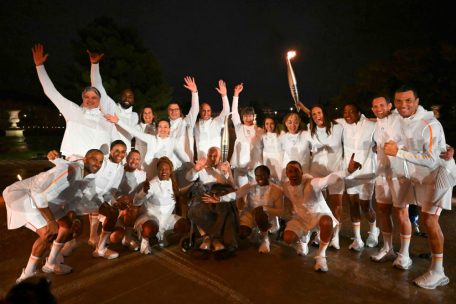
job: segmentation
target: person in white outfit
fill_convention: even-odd
[[[258,142],[262,134],[262,130],[256,126],[254,121],[255,117],[255,113],[253,107],[247,107],[242,110],[242,122],[238,109],[239,94],[243,91],[243,85],[242,83],[235,86],[232,104],[232,121],[234,126],[236,138],[230,163],[233,169],[235,182],[236,187],[241,187],[254,179],[253,169],[261,163],[258,147]]]
[[[270,169],[271,181],[277,184],[280,184],[282,180],[282,175],[283,167],[282,163],[283,155],[282,147],[279,138],[279,134],[277,124],[273,117],[266,117],[264,120],[264,125],[263,129],[264,131],[259,142],[259,150],[262,155],[262,164],[266,166]]]
[[[310,110],[311,118],[309,126],[309,138],[312,155],[310,166],[310,174],[315,177],[324,177],[333,172],[340,171],[343,167],[343,145],[342,141],[343,133],[343,126],[330,119],[324,108],[320,105],[315,105]],[[340,179],[337,183],[330,185],[326,188],[324,193],[329,202],[329,206],[339,223],[336,227],[329,246],[340,250],[339,239],[339,235],[342,216],[342,198],[344,190],[344,180]]]
[[[375,129],[375,123],[371,121],[361,114],[357,105],[353,104],[345,104],[343,111],[344,118],[336,121],[343,126],[344,158],[344,164],[347,168],[352,157],[359,168],[352,174],[345,179],[345,185],[350,203],[350,214],[355,238],[349,248],[356,251],[361,251],[364,246],[360,230],[361,222],[360,206],[370,225],[368,237],[365,244],[369,247],[374,247],[378,245],[378,238],[380,231],[376,225],[376,215],[371,202],[374,190],[375,172],[375,159],[373,150],[374,144],[373,136]]]
[[[140,113],[140,121],[137,126],[137,130],[147,134],[153,135],[157,135],[157,128],[155,120],[155,116],[151,105],[145,105],[142,109]],[[135,137],[135,149],[140,152],[141,158],[141,167],[144,171],[146,169],[144,166],[145,157],[147,153],[147,144],[143,141]]]
[[[52,243],[51,250],[45,264],[41,269],[45,272],[59,274],[65,274],[71,272],[71,267],[61,263],[59,255],[66,241],[72,237],[76,223],[74,208],[79,203],[86,189],[95,187],[94,179],[103,162],[103,152],[94,149],[87,152],[82,162],[69,162],[63,160],[57,163],[56,167],[32,177],[15,183],[7,187],[3,192],[7,213],[7,223],[8,229],[15,229],[24,226],[35,232],[38,236],[33,245],[29,260],[21,275],[16,282],[18,283],[36,274],[40,261],[50,244]]]
[[[141,210],[139,215],[135,222],[134,226],[141,238],[140,252],[144,254],[151,254],[150,238],[157,236],[160,245],[165,245],[164,235],[169,229],[180,234],[189,233],[190,227],[188,220],[179,216],[174,213],[179,197],[179,190],[173,172],[173,163],[166,157],[161,157],[157,162],[158,175],[148,183],[145,183],[144,189],[135,195],[134,202],[134,206],[141,206]]]
[[[199,100],[197,86],[194,78],[188,76],[184,78],[184,87],[190,91],[192,95],[191,102],[191,107],[187,115],[183,117],[179,103],[170,103],[167,109],[171,127],[170,136],[175,139],[177,147],[185,152],[185,159],[181,159],[180,155],[175,154],[175,155],[172,159],[177,180],[179,187],[186,186],[185,174],[192,164],[194,155],[193,151],[194,143],[193,129],[197,119],[199,108]]]
[[[75,160],[82,159],[87,151],[94,148],[99,149],[106,155],[109,153],[109,147],[111,142],[120,138],[114,126],[105,120],[99,107],[101,94],[95,87],[86,87],[82,93],[82,103],[80,107],[64,97],[57,91],[45,70],[44,64],[48,58],[48,54],[44,54],[44,49],[42,44],[36,44],[32,50],[34,60],[40,82],[47,97],[54,103],[65,119],[66,125],[64,136],[62,140],[60,151],[68,160]]]
[[[143,188],[143,185],[146,181],[146,172],[140,169],[140,161],[141,157],[139,151],[133,149],[128,154],[126,158],[126,163],[124,166],[124,173],[116,195],[129,195],[132,203],[135,195],[138,192]],[[120,242],[125,246],[134,251],[139,250],[139,244],[134,234],[134,225],[139,209],[137,206],[129,205],[126,209],[121,212],[116,225],[115,230],[110,236],[110,241],[113,243],[118,243]]]
[[[412,265],[412,261],[409,256],[409,247],[411,236],[411,223],[408,214],[408,204],[412,202],[411,196],[401,197],[397,195],[400,187],[410,188],[410,181],[406,179],[400,179],[395,172],[394,168],[404,165],[404,161],[387,155],[383,151],[385,142],[392,140],[399,142],[401,139],[400,115],[396,112],[391,112],[392,108],[392,104],[387,96],[380,95],[372,99],[372,111],[377,118],[374,139],[376,143],[377,167],[375,185],[375,196],[377,204],[377,215],[383,238],[383,247],[375,254],[371,256],[371,260],[378,262],[382,262],[394,260],[393,265],[398,268],[403,269],[407,269]],[[401,246],[398,257],[394,251],[392,240],[393,225],[392,216],[393,210],[399,222]]]
[[[388,141],[384,146],[384,151],[386,155],[392,156],[407,161],[398,173],[411,180],[412,189],[399,189],[415,195],[416,202],[421,208],[421,217],[427,232],[432,256],[432,262],[429,270],[415,280],[414,283],[422,288],[431,289],[448,284],[450,279],[444,274],[443,261],[444,237],[439,222],[439,217],[442,209],[451,210],[452,185],[446,185],[445,181],[446,168],[442,165],[442,161],[439,157],[441,153],[447,150],[442,126],[434,116],[433,112],[424,110],[419,104],[419,99],[415,90],[407,86],[402,86],[396,90],[394,100],[395,106],[402,118],[400,124],[403,139],[400,143],[393,140]]]
[[[224,204],[215,206],[198,201],[194,200],[188,212],[188,218],[192,220],[197,226],[199,232],[203,239],[200,249],[218,251],[225,248],[222,240],[224,232],[225,221],[231,211],[230,206]],[[221,151],[219,147],[211,147],[207,152],[207,157],[201,157],[194,165],[192,169],[187,172],[186,177],[188,181],[193,182],[199,181],[204,185],[208,185],[220,184],[234,186],[234,182],[229,162],[221,162]]]
[[[212,119],[212,110],[210,105],[205,102],[200,104],[200,110],[199,114],[200,118],[196,123],[194,130],[195,141],[197,152],[196,154],[198,159],[205,156],[210,147],[217,147],[221,149],[221,135],[224,124],[225,117],[229,114],[230,110],[229,102],[227,96],[227,91],[225,82],[223,80],[219,80],[218,86],[216,89],[222,97],[222,110],[218,116]]]
[[[170,136],[170,122],[166,119],[160,119],[157,124],[157,134],[155,135],[144,133],[123,123],[114,115],[106,115],[107,120],[117,124],[137,138],[144,142],[147,146],[147,150],[143,166],[146,172],[148,180],[149,180],[157,176],[157,163],[159,158],[165,156],[169,158],[172,162],[181,163],[187,161],[187,155],[181,142],[177,141],[176,138]]]
[[[138,114],[133,111],[134,99],[134,92],[130,89],[124,89],[121,94],[120,101],[117,103],[108,95],[103,85],[100,73],[99,61],[103,58],[104,54],[93,53],[89,51],[88,52],[91,64],[91,85],[99,90],[101,94],[101,104],[100,106],[103,114],[117,115],[122,122],[134,128],[138,123]],[[127,146],[127,152],[131,151],[131,144],[132,138],[131,134],[120,128],[117,128],[120,138]]]
[[[239,199],[240,198],[246,196],[246,203],[240,214],[240,238],[245,239],[251,235],[253,229],[258,228],[260,233],[260,243],[258,251],[261,253],[266,253],[270,252],[270,247],[269,232],[276,232],[279,228],[278,219],[283,213],[283,193],[280,187],[269,182],[270,174],[269,168],[263,165],[261,165],[255,168],[255,177],[256,183],[250,183],[243,186],[235,192],[224,195],[220,197],[214,196],[204,196],[203,201],[210,203],[227,202]]]
[[[302,165],[297,161],[290,161],[286,167],[286,174],[289,180],[283,184],[283,188],[284,194],[291,203],[292,207],[292,218],[287,223],[284,233],[284,241],[288,244],[295,244],[298,255],[306,255],[309,251],[302,247],[305,245],[300,239],[314,229],[319,228],[320,232],[320,237],[319,248],[315,256],[315,262],[314,269],[317,271],[327,272],[328,268],[326,258],[326,251],[332,236],[333,231],[338,222],[327,205],[323,195],[322,190],[328,186],[337,182],[347,174],[342,171],[332,173],[325,177],[319,178],[315,178],[308,174],[303,174]],[[352,170],[352,166],[348,168],[349,172]]]

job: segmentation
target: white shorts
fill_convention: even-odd
[[[242,210],[240,213],[240,225],[242,226],[246,226],[252,229],[253,228],[257,226],[254,219],[252,212],[252,210]],[[274,233],[279,230],[280,227],[277,216],[269,216],[269,222],[271,225],[271,229],[270,227],[269,232]]]
[[[173,214],[166,216],[161,216],[151,215],[146,213],[142,213],[144,214],[139,215],[134,225],[134,228],[140,236],[142,232],[142,225],[148,221],[151,221],[157,224],[159,228],[158,238],[161,240],[165,231],[172,230],[177,221],[181,218],[180,216]]]
[[[409,204],[414,203],[414,199],[410,192],[412,190],[410,187],[410,182],[407,180],[401,180],[397,178],[387,178],[379,176],[375,181],[375,198],[377,203],[382,204],[387,204],[392,205],[397,208],[405,208]],[[402,186],[402,192],[400,190]]]
[[[26,217],[27,222],[25,225],[25,227],[35,232],[39,229],[43,228],[47,225],[47,221],[46,220],[37,209],[37,213],[35,214],[27,214]],[[53,215],[55,220],[58,220],[64,217],[70,210],[66,210],[65,205],[52,205],[52,203],[49,207]]]
[[[323,213],[317,213],[309,216],[305,219],[298,217],[294,217],[289,221],[288,221],[286,226],[285,231],[291,231],[295,233],[299,238],[305,234],[306,234],[319,226],[319,222],[321,217],[326,215],[331,217],[333,222],[333,228],[335,228],[339,223],[335,217],[330,213],[329,214]]]
[[[355,195],[358,194],[360,200],[366,200],[366,201],[371,199],[374,191],[374,180],[372,179],[345,179],[345,185],[347,194],[351,195]]]
[[[440,199],[433,203],[427,202],[422,203],[418,200],[417,199],[418,204],[421,208],[421,212],[424,212],[430,214],[436,215],[440,215],[443,209],[447,210],[451,210],[452,190],[454,189],[450,188],[443,195],[439,195]],[[421,194],[425,193],[426,189],[426,187],[422,187],[421,186],[422,190],[417,191],[417,198]],[[433,191],[433,187],[427,187],[432,189],[430,190]]]

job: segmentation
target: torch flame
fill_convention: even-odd
[[[22,181],[22,178],[20,174],[17,174],[17,179],[20,181]]]
[[[287,58],[290,59],[295,57],[296,55],[296,51],[288,51],[287,54]]]

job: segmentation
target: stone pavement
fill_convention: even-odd
[[[370,261],[369,257],[379,249],[367,248],[359,253],[347,250],[351,234],[347,211],[349,206],[344,205],[344,217],[340,251],[328,249],[329,272],[324,274],[313,272],[315,247],[306,258],[297,256],[294,250],[278,241],[272,241],[271,254],[259,254],[255,246],[246,241],[242,243],[235,257],[225,260],[216,260],[213,256],[206,260],[197,259],[190,253],[183,253],[175,242],[166,248],[154,248],[152,255],[146,256],[131,252],[119,246],[113,246],[122,255],[115,260],[94,259],[91,255],[92,248],[86,243],[88,230],[87,219],[83,219],[85,231],[80,241],[80,246],[65,262],[74,268],[73,273],[64,276],[44,275],[52,281],[52,290],[59,303],[164,303],[302,303],[456,303],[456,230],[455,211],[443,212],[441,221],[445,236],[445,269],[451,284],[434,290],[423,290],[413,285],[412,280],[428,268],[430,261],[425,257],[428,250],[427,239],[419,236],[412,237],[411,252],[414,265],[408,272],[392,268],[391,263],[378,264]],[[25,228],[10,231],[6,229],[6,212],[4,204],[0,202],[0,298],[13,285],[27,261],[35,235]],[[25,178],[53,165],[45,161],[0,163],[2,188],[15,180],[19,169]],[[395,248],[400,247],[397,232],[394,240]],[[363,223],[363,239],[367,236],[367,225]]]

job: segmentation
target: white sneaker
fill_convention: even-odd
[[[393,263],[393,266],[399,269],[406,270],[407,270],[411,267],[412,263],[412,259],[408,256],[403,255],[400,253],[398,253],[396,258]]]
[[[330,245],[329,243],[329,247],[332,247],[338,250],[340,249],[339,241],[339,237],[338,236],[334,236],[331,240]]]
[[[139,245],[137,241],[132,238],[124,236],[122,240],[122,245],[127,247],[131,250],[134,251],[138,251],[140,246]]]
[[[265,237],[261,242],[261,243],[258,250],[259,253],[269,253],[270,251],[270,242],[269,237]]]
[[[314,267],[315,271],[328,272],[329,269],[328,268],[327,264],[326,257],[320,256],[315,256],[314,259],[315,259],[315,263]]]
[[[74,250],[79,246],[76,240],[77,239],[73,239],[65,243],[63,247],[62,246],[61,254],[65,257],[69,256],[72,252]]]
[[[369,235],[366,241],[366,246],[372,248],[377,246],[378,244],[378,237],[380,234],[380,229],[377,227],[376,227],[373,232],[369,232]]]
[[[147,255],[151,254],[152,252],[150,245],[150,243],[148,239],[142,239],[140,247],[140,253]]]
[[[449,282],[449,278],[442,271],[441,273],[430,270],[429,270],[422,275],[413,281],[418,286],[422,288],[429,289],[434,289],[437,287],[447,285]]]
[[[99,239],[98,235],[96,238],[89,238],[88,240],[88,244],[93,247],[96,248],[98,244],[99,240]]]
[[[64,264],[56,263],[58,264],[49,264],[47,258],[45,264],[42,268],[42,271],[46,273],[53,273],[58,275],[62,275],[70,273],[72,270],[73,269],[69,266]]]
[[[118,257],[119,255],[119,253],[114,251],[107,248],[103,250],[99,250],[97,247],[92,253],[93,257],[100,257],[108,259],[114,259]]]
[[[20,277],[16,280],[16,284],[18,284],[23,281],[29,278],[37,275],[37,272],[36,271],[30,274],[25,273],[25,268],[23,268]]]
[[[355,238],[351,245],[349,245],[349,249],[352,250],[359,252],[364,248],[364,243],[360,238],[359,240]]]
[[[302,256],[306,256],[309,252],[309,250],[308,243],[305,243],[301,241],[297,241],[295,244],[295,248],[298,255]]]
[[[203,241],[200,246],[199,248],[202,250],[210,250],[211,248],[211,244],[212,242],[209,236],[207,234],[205,237],[204,235]]]
[[[371,256],[370,258],[372,261],[381,263],[392,260],[396,259],[397,257],[396,253],[391,249],[386,249],[382,248],[378,253]]]

